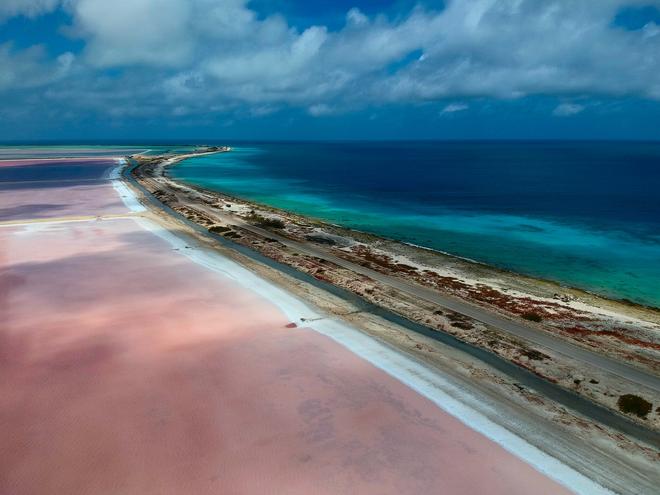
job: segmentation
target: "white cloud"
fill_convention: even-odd
[[[634,94],[655,98],[660,97],[660,74],[654,67],[660,63],[660,40],[649,38],[639,31],[631,32],[612,26],[612,21],[619,7],[633,2],[618,1],[580,2],[565,1],[503,0],[496,2],[485,0],[460,1],[454,0],[440,13],[423,12],[417,22],[426,26],[422,31],[435,33],[431,40],[418,39],[426,57],[423,64],[415,64],[379,83],[383,94],[388,94],[392,100],[411,99],[434,99],[455,96],[488,96],[502,98],[515,98],[531,94],[565,94],[596,93],[617,95]]]
[[[250,110],[250,115],[257,117],[262,117],[270,115],[277,112],[278,108],[276,106],[268,105],[263,105],[261,106],[253,106]]]
[[[318,117],[330,115],[334,113],[334,109],[328,105],[323,103],[319,104],[311,105],[308,109],[308,113],[313,116]]]
[[[191,15],[189,3],[181,0],[72,0],[70,6],[75,22],[75,28],[87,41],[86,52],[88,60],[94,65],[103,67],[142,64],[154,66],[177,66],[185,62],[192,54],[192,42],[188,24]]]
[[[565,117],[575,115],[582,112],[586,108],[582,105],[573,103],[560,103],[553,111],[553,115],[561,117]]]
[[[34,17],[52,11],[60,4],[60,0],[0,0],[0,21],[14,16],[23,15],[29,17]]]
[[[352,26],[357,26],[355,27],[366,25],[368,22],[368,17],[361,12],[358,8],[351,8],[347,13],[346,17],[347,25]]]
[[[135,108],[182,107],[187,111],[243,105],[255,108],[282,108],[290,104],[319,115],[332,108],[354,108],[386,102],[414,102],[468,99],[472,97],[517,98],[528,95],[552,95],[567,99],[584,95],[636,96],[660,101],[660,36],[654,22],[635,32],[613,27],[612,19],[623,5],[660,4],[660,0],[600,0],[576,2],[572,0],[449,0],[444,10],[430,10],[418,7],[402,17],[368,16],[355,8],[347,12],[345,26],[335,31],[319,25],[297,31],[282,15],[260,16],[242,0],[0,0],[0,17],[23,14],[36,15],[52,10],[59,2],[72,15],[72,32],[86,43],[80,56],[61,55],[59,61],[47,61],[44,55],[19,54],[5,50],[4,61],[10,68],[0,75],[0,89],[48,85],[49,94],[68,95],[73,81],[57,82],[74,73],[81,90],[101,101],[116,101],[111,95],[101,95],[102,90],[125,95]],[[570,115],[582,110],[576,103],[564,103],[555,108],[555,115]],[[102,68],[120,68],[121,78],[108,79]],[[443,114],[464,110],[462,103],[447,104]],[[125,92],[127,80],[145,85]],[[75,100],[89,105],[94,99],[82,96]],[[58,77],[46,77],[49,71]]]
[[[67,52],[61,55],[54,61],[48,60],[43,46],[35,46],[22,50],[16,50],[11,43],[0,44],[0,68],[0,91],[18,87],[29,89],[54,83],[65,77],[70,71],[74,63],[75,57],[72,53]]]
[[[468,109],[469,105],[462,103],[450,103],[444,107],[441,113],[444,114],[454,113],[463,111]]]
[[[326,29],[319,27],[311,27],[299,35],[286,32],[278,44],[266,43],[257,50],[249,48],[232,53],[211,55],[206,65],[207,71],[221,81],[232,84],[252,84],[256,83],[263,88],[271,87],[280,90],[289,86],[296,86],[299,81],[304,78],[304,71],[318,53],[327,37]]]
[[[646,38],[651,38],[660,35],[660,25],[654,22],[648,22],[643,28],[643,33]]]

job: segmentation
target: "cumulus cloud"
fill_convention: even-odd
[[[358,8],[351,8],[347,13],[346,18],[348,26],[362,26],[368,23],[368,17],[361,12]]]
[[[561,117],[565,117],[575,115],[582,112],[586,108],[582,105],[573,103],[560,103],[553,111],[553,115]]]
[[[660,99],[660,74],[652,68],[660,62],[660,40],[648,38],[640,32],[632,32],[614,27],[612,21],[621,6],[636,2],[610,1],[589,2],[517,0],[450,1],[445,11],[437,13],[424,12],[419,14],[416,23],[425,26],[418,31],[434,33],[430,40],[418,35],[425,56],[423,63],[414,64],[381,82],[382,92],[394,99],[433,99],[451,96],[487,96],[501,98],[516,98],[531,94],[577,94],[581,93],[634,94]]]
[[[334,112],[333,108],[326,104],[319,104],[311,105],[308,109],[308,113],[313,116],[318,117],[330,115]]]
[[[259,16],[245,0],[2,0],[0,16],[36,15],[60,6],[72,16],[69,34],[84,41],[82,53],[49,61],[30,52],[19,54],[5,50],[4,61],[13,67],[0,77],[0,90],[38,84],[48,85],[48,95],[69,95],[72,84],[93,97],[79,95],[76,102],[114,101],[111,95],[101,95],[101,91],[123,92],[128,81],[146,85],[126,94],[134,108],[158,109],[158,105],[184,109],[186,114],[202,109],[246,107],[255,109],[297,106],[316,116],[335,108],[356,108],[388,102],[404,103],[485,97],[508,99],[540,94],[568,98],[581,95],[632,96],[660,100],[660,29],[652,22],[637,30],[624,30],[612,22],[621,7],[652,4],[660,6],[660,1],[608,0],[577,2],[570,0],[449,0],[440,11],[418,7],[393,19],[382,15],[368,16],[356,8],[347,12],[344,27],[333,30],[321,25],[293,28],[283,15]],[[555,110],[555,115],[572,115],[582,110],[580,105],[562,102]],[[448,104],[442,113],[465,110],[463,103]],[[122,75],[109,79],[105,69],[116,69]],[[59,82],[74,73],[75,81]],[[51,78],[40,75],[49,71],[58,76]]]
[[[204,70],[218,81],[225,84],[228,90],[236,97],[251,101],[258,101],[278,99],[278,95],[288,94],[292,98],[296,92],[299,96],[309,92],[313,93],[318,87],[318,81],[311,81],[312,67],[328,37],[326,28],[313,26],[299,34],[286,30],[282,31],[277,43],[264,43],[257,51],[252,47],[243,48],[234,53],[211,54],[204,66]]]
[[[67,76],[73,65],[76,56],[68,52],[61,54],[55,61],[48,60],[44,47],[38,45],[22,50],[16,50],[12,43],[0,44],[0,81],[0,91],[19,87],[29,89],[55,83]]]
[[[450,103],[444,107],[441,113],[444,114],[449,114],[463,111],[468,109],[470,107],[466,104],[462,103]]]
[[[60,4],[60,0],[2,0],[0,3],[0,21],[14,16],[23,15],[29,17],[34,17],[52,11]]]
[[[69,4],[75,19],[75,28],[79,35],[87,40],[86,54],[91,64],[102,67],[141,64],[156,66],[177,66],[185,62],[192,54],[192,41],[187,31],[191,5],[179,0],[74,0]]]

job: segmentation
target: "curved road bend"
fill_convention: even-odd
[[[226,223],[240,227],[257,234],[275,239],[285,245],[302,253],[320,258],[352,271],[369,277],[388,286],[499,329],[533,344],[543,346],[565,356],[588,364],[660,393],[660,377],[602,354],[597,353],[569,342],[564,339],[526,325],[460,299],[442,294],[434,290],[391,276],[384,274],[338,257],[322,248],[301,243],[247,223],[205,205],[196,205],[197,209],[212,217],[220,219]]]

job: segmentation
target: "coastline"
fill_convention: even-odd
[[[366,277],[377,272],[395,279],[401,279],[439,291],[456,300],[463,300],[509,319],[516,319],[544,333],[556,335],[586,349],[597,347],[599,352],[631,362],[656,376],[660,368],[660,311],[640,305],[606,299],[581,290],[562,287],[553,282],[533,278],[465,260],[424,248],[417,248],[370,234],[341,227],[176,181],[167,175],[167,169],[190,156],[149,159],[140,164],[140,173],[153,183],[158,199],[178,203],[175,210],[206,228],[213,228],[218,221],[218,233],[240,243],[251,245],[250,235],[283,235],[285,239],[314,250],[316,255],[347,265],[365,275],[364,266],[369,272]],[[257,238],[253,247],[267,255],[290,264],[280,252],[281,242],[261,247]],[[282,225],[261,228],[249,217],[256,212],[258,221],[272,220]],[[450,321],[434,318],[435,327],[446,331]],[[369,293],[357,291],[359,295],[376,303]],[[659,393],[658,379],[654,378],[655,391]],[[322,274],[311,273],[322,281]]]
[[[305,144],[236,143],[235,154],[187,159],[169,172],[173,179],[254,203],[395,240],[423,246],[538,279],[552,280],[566,287],[582,288],[608,299],[629,299],[641,304],[660,307],[660,291],[655,283],[659,278],[660,246],[655,238],[657,215],[650,214],[659,204],[641,190],[639,201],[648,201],[648,210],[643,208],[636,216],[634,198],[622,199],[632,194],[628,188],[611,191],[597,177],[592,181],[585,177],[583,187],[570,180],[571,175],[562,159],[554,166],[545,163],[537,172],[542,175],[550,174],[558,181],[547,184],[550,189],[568,187],[567,197],[555,197],[534,180],[533,166],[526,168],[511,144],[501,149],[512,154],[510,165],[485,166],[486,160],[469,155],[470,146],[460,145],[457,153],[466,160],[466,174],[450,156],[451,144],[436,143],[427,148],[413,143],[337,145]],[[535,157],[545,148],[531,145],[521,147]],[[420,159],[401,168],[396,163],[409,155]],[[471,168],[472,158],[484,163],[479,172]],[[598,153],[597,148],[578,146],[585,153]],[[604,190],[611,192],[611,201],[604,200]],[[482,157],[492,149],[478,148]],[[499,174],[503,174],[501,183],[497,182]],[[514,168],[518,173],[507,176]],[[478,178],[489,177],[489,183]]]
[[[369,239],[371,243],[375,240],[386,241],[407,246],[417,250],[427,251],[446,258],[463,261],[470,265],[483,267],[494,273],[529,280],[535,283],[550,285],[554,286],[558,291],[564,290],[583,294],[612,303],[654,312],[658,315],[657,319],[660,323],[660,305],[656,306],[622,297],[613,296],[576,285],[572,285],[550,277],[542,277],[519,272],[511,269],[439,249],[402,240],[396,240],[380,234],[332,222],[310,215],[295,212],[224,191],[210,188],[172,176],[168,171],[181,162],[200,155],[193,154],[178,158],[164,166],[163,175],[172,181],[209,194],[215,194],[235,202],[253,206],[261,210],[283,215],[288,217],[302,219],[310,224],[335,228],[342,232]]]
[[[195,235],[197,240],[209,249],[220,250],[222,254],[234,259],[238,258],[240,264],[249,268],[265,278],[273,280],[277,285],[285,286],[287,291],[296,294],[306,300],[310,297],[314,300],[314,304],[324,309],[328,313],[352,324],[357,325],[359,329],[387,345],[412,356],[426,367],[438,368],[440,362],[445,360],[443,370],[455,373],[456,361],[446,362],[446,354],[456,357],[456,353],[430,339],[412,335],[400,329],[392,330],[397,326],[376,317],[379,321],[375,324],[359,307],[355,308],[352,303],[332,297],[333,301],[329,303],[327,294],[323,295],[311,288],[291,279],[286,274],[276,273],[266,266],[246,259],[239,251],[219,245],[192,231],[190,235]],[[484,370],[482,365],[472,362],[468,365],[462,364],[461,378],[473,380],[477,375],[479,384],[489,390],[488,394],[492,394],[495,389],[497,396],[503,392],[515,396],[518,406],[526,403],[525,407],[534,410],[534,414],[540,414],[553,424],[558,420],[569,428],[573,434],[599,437],[598,443],[602,446],[615,438],[616,448],[622,448],[622,437],[614,432],[610,432],[583,419],[578,420],[569,412],[545,400],[531,389],[520,388],[496,373]],[[187,185],[175,184],[173,189],[193,195],[197,200],[180,207],[174,206],[174,210],[198,226],[205,232],[208,227],[221,226],[216,222],[203,221],[205,214],[202,210],[191,211],[191,206],[217,201],[217,193],[211,196],[205,191],[191,192]],[[168,189],[162,189],[162,181],[167,179],[156,173],[147,165],[142,169],[138,178],[154,192],[159,201],[165,200],[166,204],[171,203],[166,197]],[[213,237],[226,237],[228,242],[245,241],[234,245],[250,245],[245,239],[247,231],[236,224],[230,227],[222,227],[225,231],[219,231]],[[161,211],[158,217],[172,228],[190,230],[189,226],[181,224],[179,220],[172,218],[169,213]],[[171,165],[179,161],[176,157],[169,157],[164,161],[160,158],[150,159],[146,163]],[[644,451],[628,443],[625,452],[634,456]],[[545,441],[527,430],[526,435],[534,438],[534,444],[538,446]],[[232,203],[232,210],[245,210],[250,207],[243,204],[239,206]],[[659,453],[648,451],[641,456],[655,458]],[[239,232],[243,239],[225,235]],[[508,428],[514,430],[521,425],[509,424]],[[572,462],[580,464],[580,460],[573,457]],[[143,195],[142,191],[136,190],[138,194]],[[484,397],[479,396],[483,403]],[[558,364],[553,360],[552,365]],[[546,411],[553,411],[550,415]]]
[[[178,250],[195,263],[232,279],[242,286],[258,294],[274,304],[293,322],[305,322],[305,327],[331,339],[431,401],[442,410],[450,414],[471,429],[483,435],[532,466],[540,472],[577,494],[612,494],[612,492],[518,436],[480,412],[478,404],[481,400],[451,381],[381,342],[373,339],[339,320],[328,319],[299,299],[238,263],[212,251],[193,249],[185,250],[188,242],[149,219],[136,219],[138,223],[145,229],[166,241],[173,249]]]
[[[423,365],[412,360],[340,321],[326,318],[294,296],[232,260],[212,251],[191,247],[188,241],[148,218],[136,218],[136,222],[143,228],[167,242],[174,250],[179,251],[194,263],[210,271],[219,273],[276,305],[291,321],[305,322],[306,327],[334,341],[399,381],[457,419],[471,429],[483,435],[533,467],[541,473],[577,494],[613,494],[609,490],[539,449],[482,414],[474,405],[477,399],[452,382],[431,371]],[[134,212],[145,211],[130,192],[125,198],[126,206]],[[120,163],[118,169],[125,165]]]
[[[630,360],[643,367],[649,367],[655,373],[660,372],[660,308],[646,305],[623,299],[611,299],[580,288],[563,285],[555,281],[536,278],[423,246],[387,239],[374,234],[333,224],[204,188],[172,178],[166,171],[190,156],[167,160],[163,165],[162,173],[168,180],[204,194],[218,197],[235,205],[241,205],[244,211],[249,208],[288,221],[295,226],[301,226],[300,232],[294,232],[294,237],[304,240],[310,234],[337,238],[341,241],[347,241],[354,246],[368,246],[374,255],[388,258],[380,268],[395,269],[396,275],[410,275],[406,268],[412,267],[420,271],[430,271],[441,278],[443,285],[441,289],[463,298],[467,298],[505,315],[518,317],[530,308],[513,311],[506,307],[497,307],[507,302],[498,299],[511,298],[534,298],[532,311],[537,310],[546,317],[542,324],[552,326],[554,330],[581,345],[586,345],[580,337],[588,337],[588,347],[598,346],[605,352]],[[557,318],[551,314],[555,305],[563,306],[573,314],[567,314],[565,319],[571,318],[575,321],[583,321],[585,314],[602,316],[588,325],[565,329],[564,321],[554,322]],[[502,291],[493,297],[475,301],[473,294],[465,294],[480,286]],[[622,356],[617,345],[629,346],[628,352]],[[353,253],[334,250],[349,259],[353,259]],[[227,212],[242,214],[237,207]],[[640,331],[647,332],[638,339],[636,333]],[[396,265],[404,266],[403,270],[396,270]],[[607,321],[619,317],[622,321]],[[631,327],[629,323],[640,327]]]

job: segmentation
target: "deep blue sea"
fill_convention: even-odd
[[[229,153],[187,160],[171,171],[175,177],[209,188],[350,227],[458,255],[506,269],[556,281],[617,298],[624,298],[660,307],[660,143],[542,142],[352,142],[348,143],[289,143],[241,144]]]

